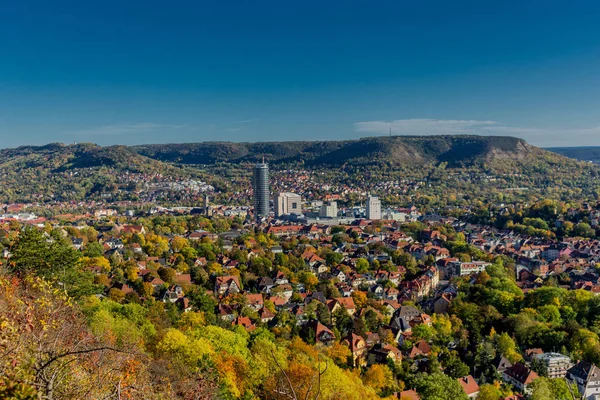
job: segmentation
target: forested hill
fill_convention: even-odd
[[[449,135],[445,136],[400,136],[364,138],[357,140],[333,141],[261,142],[252,143],[210,142],[175,144],[155,144],[135,146],[115,146],[103,147],[88,143],[69,145],[54,143],[43,146],[29,146],[0,150],[0,170],[11,168],[18,172],[33,168],[39,168],[52,172],[61,172],[83,168],[109,168],[140,173],[167,173],[178,174],[182,171],[173,168],[168,164],[201,164],[208,165],[220,162],[234,163],[257,162],[264,157],[270,164],[297,163],[301,162],[309,166],[341,166],[345,164],[360,164],[364,165],[383,164],[398,166],[447,163],[449,167],[492,165],[497,162],[512,161],[524,164],[541,163],[555,163],[563,165],[577,165],[576,161],[571,160],[556,153],[535,147],[520,139],[512,137]]]
[[[180,168],[142,156],[126,146],[117,146],[103,147],[93,144],[86,143],[71,145],[54,143],[43,146],[24,146],[16,148],[0,150],[0,201],[15,201],[80,200],[92,196],[126,191],[135,192],[142,181],[149,181],[161,176],[168,176],[175,179],[199,175],[196,170]]]
[[[191,178],[215,182],[218,171],[191,167],[201,165],[254,163],[264,158],[274,167],[319,167],[343,170],[348,173],[363,175],[365,171],[377,172],[381,179],[387,179],[394,173],[422,171],[425,175],[448,168],[469,168],[469,172],[496,175],[529,177],[527,182],[516,181],[506,182],[511,187],[527,186],[531,187],[548,186],[548,178],[557,186],[590,186],[583,178],[598,176],[598,167],[559,155],[530,145],[521,139],[510,137],[450,135],[446,136],[406,136],[376,137],[344,141],[280,142],[247,143],[211,142],[184,144],[162,144],[135,146],[114,146],[104,147],[87,143],[68,145],[54,143],[43,146],[29,146],[0,150],[0,202],[26,201],[79,200],[93,196],[115,199],[137,199],[144,188],[150,197],[148,186],[157,180],[168,181]],[[581,177],[580,181],[574,181],[573,177]],[[354,176],[347,179],[358,179]]]
[[[83,168],[94,168],[105,167],[120,170],[128,169],[132,172],[141,173],[167,172],[171,167],[161,162],[146,158],[125,146],[115,146],[103,147],[89,143],[69,145],[58,143],[52,143],[44,146],[23,146],[16,148],[0,150],[0,170],[12,168],[18,171],[41,168],[50,172],[61,172]]]
[[[446,136],[401,136],[362,138],[358,140],[338,141],[272,142],[246,143],[220,142],[210,142],[179,144],[163,144],[136,146],[131,148],[138,153],[157,160],[186,164],[213,164],[217,162],[256,162],[264,157],[272,164],[302,162],[307,166],[322,165],[339,166],[350,163],[361,164],[413,165],[447,163],[449,167],[481,165],[493,165],[497,162],[502,163],[509,161],[525,164],[536,163],[554,163],[570,165],[574,162],[554,153],[530,145],[523,140],[515,137],[451,135]]]

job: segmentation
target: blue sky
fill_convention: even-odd
[[[22,1],[3,2],[0,18],[0,147],[57,142],[94,142],[103,145],[227,140],[240,141],[348,139],[383,134],[417,134],[475,133],[519,136],[539,146],[600,145],[600,2],[596,0],[556,1],[338,1],[136,1]]]

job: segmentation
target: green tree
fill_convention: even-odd
[[[509,334],[505,332],[501,334],[496,334],[493,339],[497,349],[502,355],[508,359],[513,363],[521,361],[522,357],[519,353],[515,341],[508,335]]]
[[[364,274],[364,273],[368,272],[369,268],[369,263],[366,259],[362,258],[359,258],[356,262],[356,272],[360,274]]]
[[[97,242],[91,242],[85,247],[84,254],[85,256],[90,258],[99,257],[103,255],[103,250],[104,250],[101,244]]]
[[[443,362],[444,369],[444,373],[456,379],[469,375],[470,373],[469,367],[461,361],[456,352],[451,352]]]
[[[487,342],[482,342],[477,348],[475,356],[475,369],[483,382],[485,383],[489,382],[493,382],[496,378],[497,372],[495,368],[492,363],[496,355],[496,351],[494,347],[491,343]]]
[[[480,388],[479,393],[477,397],[477,400],[498,400],[502,398],[502,394],[500,390],[495,386],[492,384],[484,384],[480,386]]]
[[[176,275],[176,273],[175,269],[168,267],[162,267],[158,269],[158,273],[160,277],[163,281],[171,283],[174,279]]]
[[[335,326],[344,337],[352,328],[354,323],[352,317],[348,313],[346,309],[342,306],[335,311],[332,316],[333,321],[335,321]]]
[[[421,397],[421,398],[429,400],[468,400],[468,398],[464,391],[456,379],[450,377],[440,372],[429,374],[420,374],[415,380],[415,384],[416,390]]]
[[[579,398],[580,396],[576,385],[568,385],[565,379],[559,378],[552,379],[548,379],[548,383],[552,393],[553,399],[558,400],[571,400],[574,398]]]
[[[530,396],[531,400],[544,400],[553,399],[554,397],[547,378],[540,377],[535,380],[531,384],[531,389],[532,391]]]
[[[79,257],[79,253],[69,245],[57,233],[53,232],[46,238],[43,232],[35,228],[31,227],[23,230],[19,235],[11,251],[12,254],[9,265],[12,272],[18,275],[24,276],[32,273],[48,279],[59,279],[66,276],[68,272],[74,270]]]

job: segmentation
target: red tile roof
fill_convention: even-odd
[[[460,384],[467,395],[469,396],[479,392],[479,386],[475,380],[475,379],[470,375],[457,379]]]

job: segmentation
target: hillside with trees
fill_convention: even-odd
[[[520,197],[526,200],[537,195],[561,199],[567,197],[578,200],[595,195],[598,185],[599,167],[590,163],[581,162],[529,145],[522,138],[455,135],[451,136],[405,136],[365,138],[360,140],[336,141],[242,143],[216,142],[103,147],[88,143],[68,145],[54,143],[44,146],[29,146],[0,150],[0,202],[24,202],[79,201],[83,199],[173,201],[188,205],[197,205],[198,198],[184,188],[178,193],[172,193],[173,184],[185,180],[202,181],[214,186],[218,201],[229,203],[231,192],[243,192],[250,187],[249,177],[252,164],[264,158],[270,164],[273,174],[290,169],[309,171],[315,178],[342,185],[357,185],[369,190],[381,182],[409,180],[414,186],[424,182],[418,195],[442,197],[438,203],[443,204],[451,197],[459,199],[474,194],[479,198],[509,196],[508,190],[530,190]],[[408,198],[401,201],[412,202],[416,199]]]
[[[25,201],[80,200],[92,197],[110,196],[119,192],[129,192],[125,197],[131,197],[143,182],[161,180],[164,176],[173,180],[202,177],[197,170],[179,168],[140,155],[125,146],[117,146],[103,147],[88,143],[69,145],[54,143],[43,146],[29,146],[0,150],[0,200],[4,202]]]
[[[213,142],[178,144],[164,144],[133,146],[133,150],[147,157],[168,162],[188,164],[213,164],[219,162],[238,163],[260,161],[263,157],[272,164],[286,163],[301,163],[312,166],[341,166],[348,163],[359,164],[389,164],[399,166],[446,163],[451,167],[462,167],[516,161],[524,165],[536,163],[574,165],[576,162],[539,148],[530,145],[520,138],[501,136],[447,135],[449,136],[408,136],[374,137],[343,141],[238,143],[226,142]]]

